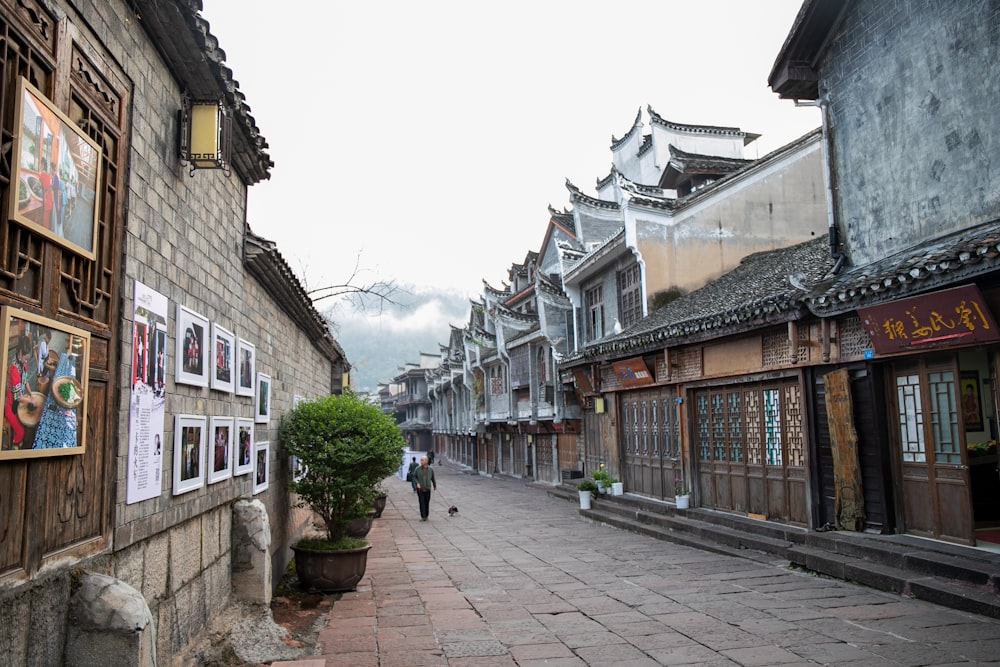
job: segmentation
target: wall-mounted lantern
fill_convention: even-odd
[[[181,112],[180,135],[180,159],[190,167],[189,175],[193,176],[195,169],[222,169],[228,176],[230,168],[231,130],[231,119],[224,106],[219,100],[203,101],[193,101],[185,95],[183,101],[184,107]]]

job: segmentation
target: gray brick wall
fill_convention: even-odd
[[[270,489],[257,496],[267,506],[272,530],[272,558],[277,580],[291,556],[286,543],[308,515],[290,510],[286,481],[287,464],[276,429],[294,397],[328,394],[332,367],[242,265],[246,188],[236,174],[202,170],[190,176],[177,157],[177,115],[183,93],[124,0],[64,0],[56,3],[82,32],[107,48],[108,56],[126,74],[132,89],[130,124],[123,271],[120,296],[123,333],[131,331],[134,281],[140,281],[168,297],[168,340],[163,485],[160,496],[127,506],[125,502],[128,447],[131,340],[126,334],[121,340],[117,424],[111,428],[115,441],[87,444],[105,448],[115,457],[111,540],[106,551],[92,558],[66,564],[118,577],[143,593],[155,620],[159,663],[168,664],[204,629],[208,619],[227,602],[231,588],[231,504],[238,499],[252,497],[252,474],[231,478],[179,496],[172,495],[173,419],[178,414],[253,417],[253,398],[173,383],[176,305],[180,302],[256,345],[257,370],[272,376],[271,422],[255,425],[255,440],[270,442]],[[33,581],[7,587],[0,601],[0,608],[22,609],[25,620],[44,609],[48,621],[8,623],[0,631],[3,655],[20,656],[28,646],[38,664],[59,664],[67,617],[52,610],[65,609],[69,592],[68,571],[55,568]],[[251,100],[270,91],[243,91]],[[238,73],[239,63],[229,63]]]
[[[845,21],[820,64],[821,84],[829,93],[837,188],[835,200],[842,235],[853,263],[861,265],[902,250],[918,242],[1000,217],[1000,182],[991,171],[992,163],[1000,163],[1000,135],[995,131],[997,91],[1000,72],[1000,3],[990,0],[960,2],[863,0],[852,3]]]

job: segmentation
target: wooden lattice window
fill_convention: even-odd
[[[115,448],[115,389],[118,365],[118,300],[125,189],[123,166],[128,152],[126,125],[130,107],[129,86],[111,54],[68,14],[53,15],[48,3],[20,0],[0,12],[0,193],[0,302],[88,331],[91,335],[87,400],[87,446],[83,455],[35,459],[24,465],[0,467],[0,486],[21,490],[15,494],[0,495],[0,514],[8,518],[9,531],[0,542],[0,572],[20,568],[29,574],[40,570],[45,559],[97,552],[106,546],[109,494]],[[13,220],[10,214],[12,197],[18,197],[23,171],[39,170],[41,162],[25,162],[13,152],[21,118],[15,113],[23,79],[38,91],[38,101],[60,112],[62,121],[90,138],[100,150],[99,188],[83,195],[96,211],[91,258],[44,234],[36,227]]]
[[[863,359],[866,350],[873,348],[870,338],[859,316],[851,316],[837,321],[837,339],[839,343],[840,356],[841,360],[850,360]]]
[[[676,351],[671,351],[670,359],[672,365],[676,368],[672,379],[681,380],[688,380],[701,377],[703,372],[702,355],[702,351],[700,347],[691,347]]]
[[[585,291],[586,332],[588,341],[597,339],[603,337],[604,331],[603,286],[599,285]]]
[[[624,329],[640,321],[643,313],[641,282],[641,269],[637,263],[617,273],[617,282],[619,302],[619,321]]]

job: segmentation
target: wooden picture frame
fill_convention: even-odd
[[[209,360],[210,332],[208,319],[196,312],[178,303],[176,311],[175,348],[175,383],[205,387],[209,386]]]
[[[978,371],[960,371],[959,388],[959,404],[963,420],[965,432],[980,432],[985,430],[981,394],[981,388]]]
[[[64,247],[91,259],[96,257],[97,228],[101,179],[101,147],[75,124],[42,93],[21,76],[18,80],[15,114],[16,131],[13,155],[17,157],[15,183],[10,192],[10,217],[18,223]]]
[[[269,487],[269,442],[260,442],[255,444],[254,449],[254,464],[253,487],[253,494],[255,495],[264,491]]]
[[[253,397],[255,393],[256,357],[255,346],[250,342],[240,338],[237,344],[237,362],[238,373],[236,379],[235,393],[239,396],[244,396]]]
[[[3,307],[0,311],[5,366],[0,382],[6,406],[9,398],[11,409],[5,407],[0,440],[0,459],[41,457],[85,453],[87,431],[89,359],[91,338],[88,332],[39,315],[11,307]]]
[[[254,419],[255,423],[268,423],[270,419],[271,395],[271,377],[266,374],[257,372],[256,381],[256,389],[254,403]]]
[[[212,389],[228,393],[234,393],[236,372],[235,363],[236,339],[233,333],[216,322],[212,322],[211,364],[210,385]]]
[[[250,418],[236,418],[236,441],[233,462],[233,476],[239,476],[252,473],[254,469],[254,420]]]
[[[208,459],[209,463],[207,470],[209,485],[232,477],[235,449],[235,421],[233,417],[212,416],[210,422],[210,442]]]
[[[176,415],[174,433],[173,472],[173,495],[179,495],[201,488],[205,485],[206,471],[206,462],[207,418],[203,416],[187,415]]]

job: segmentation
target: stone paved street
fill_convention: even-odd
[[[592,523],[579,517],[576,504],[549,497],[543,489],[515,480],[469,475],[455,465],[435,465],[440,490],[432,498],[430,520],[420,522],[416,496],[404,480],[388,479],[389,503],[369,536],[372,543],[365,580],[335,604],[320,638],[323,656],[290,664],[318,667],[410,667],[419,665],[555,667],[589,665],[641,666],[666,665],[730,666],[809,665],[1000,665],[1000,625],[998,621],[784,568],[781,563],[770,564],[713,554]],[[447,504],[457,505],[460,513],[449,518]]]

